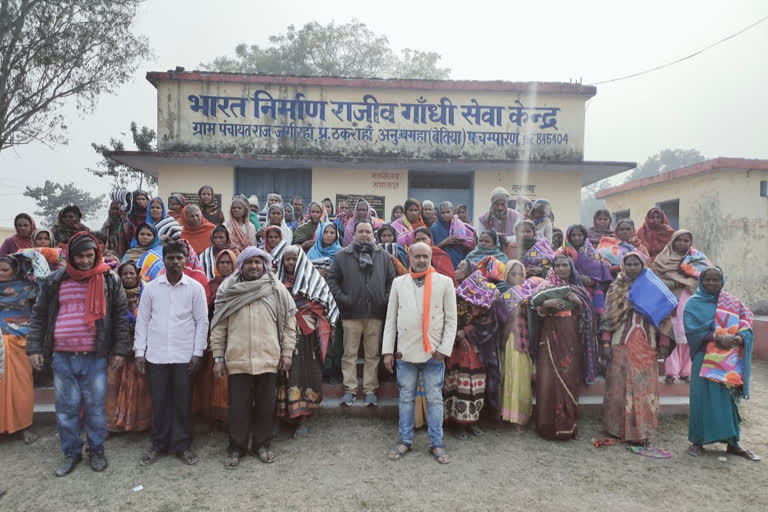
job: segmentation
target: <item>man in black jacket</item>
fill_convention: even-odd
[[[27,351],[32,367],[39,372],[45,364],[52,364],[54,380],[57,424],[61,445],[65,458],[56,471],[56,476],[66,476],[82,459],[82,443],[80,435],[80,407],[84,405],[85,415],[83,422],[87,436],[90,465],[94,471],[102,471],[108,467],[103,448],[107,433],[105,406],[107,383],[107,357],[112,354],[111,366],[118,370],[131,347],[128,335],[128,311],[125,293],[118,278],[103,261],[96,238],[91,233],[81,232],[72,236],[68,242],[66,267],[47,277],[33,310],[27,342]]]
[[[395,271],[389,255],[374,244],[373,227],[369,219],[356,222],[353,244],[336,253],[327,280],[329,286],[340,309],[343,329],[344,349],[342,360],[342,369],[345,392],[341,403],[350,407],[355,400],[358,386],[356,364],[361,338],[363,342],[365,357],[363,377],[363,387],[366,405],[376,405],[377,401],[376,391],[378,387],[379,344],[391,286],[395,276]]]

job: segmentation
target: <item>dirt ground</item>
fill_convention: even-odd
[[[61,456],[54,426],[38,426],[41,439],[30,447],[6,438],[0,440],[0,485],[8,491],[0,500],[0,510],[16,511],[133,510],[177,512],[189,510],[213,511],[252,510],[518,510],[551,511],[720,510],[768,510],[768,460],[756,463],[728,455],[726,463],[717,459],[724,454],[722,445],[711,445],[705,456],[697,459],[687,456],[687,421],[686,417],[662,417],[656,446],[674,451],[672,459],[660,460],[636,456],[620,446],[593,448],[589,440],[600,436],[597,418],[584,418],[580,424],[581,441],[545,442],[532,433],[497,432],[488,426],[483,437],[464,442],[446,434],[446,443],[454,462],[440,467],[427,453],[428,442],[425,431],[417,433],[414,451],[398,462],[387,461],[385,454],[397,437],[396,420],[323,416],[313,421],[309,437],[294,442],[285,432],[274,444],[278,461],[268,466],[249,456],[236,471],[225,471],[222,465],[226,440],[225,433],[198,434],[194,443],[202,461],[189,468],[170,456],[145,469],[136,464],[140,453],[147,445],[147,435],[121,434],[107,441],[107,454],[111,467],[99,475],[83,463],[67,478],[55,478],[52,474]],[[753,368],[753,399],[743,403],[742,443],[768,459],[768,364],[758,363]],[[133,491],[140,484],[144,490]]]

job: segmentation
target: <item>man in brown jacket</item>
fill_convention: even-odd
[[[296,307],[290,292],[271,274],[271,256],[265,252],[252,246],[245,249],[238,257],[238,271],[221,284],[216,295],[214,314],[211,324],[210,345],[214,359],[214,374],[217,379],[228,375],[229,397],[229,446],[224,468],[233,470],[248,450],[248,437],[251,419],[255,422],[251,450],[263,463],[271,463],[276,459],[269,447],[273,436],[277,373],[290,371],[296,340]]]

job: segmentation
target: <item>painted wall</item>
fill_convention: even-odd
[[[171,193],[180,192],[192,192],[196,193],[201,186],[206,185],[212,186],[216,194],[221,194],[223,203],[221,207],[228,218],[229,208],[234,191],[234,173],[232,165],[222,166],[203,166],[159,165],[155,168],[158,178],[158,189],[160,195],[165,201]]]
[[[389,156],[401,158],[475,158],[482,159],[583,160],[585,96],[564,94],[538,94],[534,87],[523,93],[488,91],[452,91],[405,89],[363,89],[334,86],[301,86],[230,82],[164,80],[157,83],[158,118],[157,122],[158,148],[162,151],[195,151],[292,155]]]
[[[503,186],[508,190],[513,198],[520,194],[533,199],[546,199],[550,201],[555,217],[555,226],[559,227],[564,230],[570,225],[579,221],[581,198],[581,173],[565,173],[537,171],[526,176],[521,171],[475,171],[474,201],[475,223],[479,216],[489,209],[491,192],[496,186]],[[517,186],[535,186],[535,191],[530,188],[517,189]]]
[[[388,220],[391,209],[397,204],[402,204],[407,199],[408,187],[408,172],[404,169],[392,169],[376,170],[366,169],[312,168],[312,200],[320,200],[326,197],[331,197],[336,203],[336,194],[371,194],[385,197],[385,212],[377,212],[379,217]]]
[[[694,246],[703,251],[713,262],[724,269],[726,276],[726,288],[743,300],[757,313],[768,314],[768,302],[762,277],[768,273],[768,210],[768,198],[759,197],[760,180],[768,180],[768,171],[752,171],[725,169],[712,173],[690,177],[620,193],[605,198],[607,206],[611,211],[630,209],[630,215],[638,227],[642,224],[647,211],[659,202],[680,199],[680,227],[691,231],[694,237]]]

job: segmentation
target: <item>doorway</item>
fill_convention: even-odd
[[[409,171],[408,172],[408,196],[420,201],[431,200],[435,205],[435,209],[439,208],[439,203],[443,201],[450,201],[455,206],[462,204],[466,205],[469,218],[473,218],[473,198],[474,172]]]

